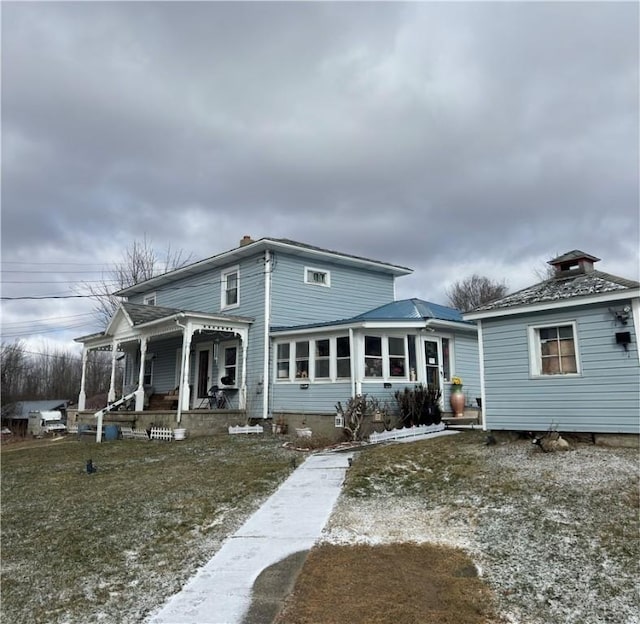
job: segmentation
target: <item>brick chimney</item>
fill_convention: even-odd
[[[240,247],[243,247],[253,242],[254,242],[250,235],[244,235],[240,241]]]

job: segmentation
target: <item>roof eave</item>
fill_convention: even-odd
[[[463,313],[463,319],[471,321],[480,320],[490,318],[545,311],[552,309],[565,308],[630,299],[636,298],[640,297],[640,288],[617,290],[595,295],[576,296],[552,301],[545,301],[537,303],[498,308],[474,312]]]
[[[414,271],[407,267],[387,263],[338,253],[330,251],[304,247],[268,238],[263,238],[248,244],[199,261],[120,290],[112,294],[119,297],[125,297],[147,291],[165,283],[176,281],[184,276],[196,275],[209,269],[235,262],[245,257],[267,250],[279,250],[299,255],[305,255],[315,257],[323,257],[343,264],[373,267],[396,276],[410,275]]]

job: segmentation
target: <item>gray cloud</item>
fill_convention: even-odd
[[[638,5],[631,3],[4,3],[2,26],[2,248],[3,262],[47,261],[60,270],[51,280],[74,279],[54,262],[108,263],[114,261],[123,247],[146,234],[160,249],[170,244],[203,258],[236,245],[241,235],[282,236],[410,266],[416,274],[399,282],[399,293],[443,301],[446,286],[477,269],[519,288],[537,279],[533,271],[553,254],[578,247],[604,258],[603,269],[638,277]],[[46,314],[47,306],[16,302],[3,305],[4,322]],[[3,294],[14,296],[53,292],[49,286],[3,284]],[[87,310],[87,302],[73,301],[66,310]]]

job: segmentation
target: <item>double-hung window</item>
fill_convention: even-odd
[[[407,368],[405,342],[404,338],[388,337],[389,363],[389,377],[407,377]]]
[[[309,378],[309,341],[300,341],[295,343],[295,378]]]
[[[223,348],[223,356],[224,378],[228,379],[231,384],[235,384],[237,379],[237,366],[238,346],[229,346]]]
[[[221,299],[222,303],[221,308],[227,308],[239,306],[239,267],[234,267],[223,272],[221,276],[221,285],[222,289],[221,294]]]
[[[579,362],[576,344],[576,327],[574,322],[556,325],[540,326],[533,326],[529,328],[530,360],[532,375],[539,376],[574,375],[579,374]]]
[[[365,336],[364,340],[365,344],[364,348],[365,360],[365,377],[383,377],[383,371],[382,338],[378,336]]]
[[[350,378],[351,374],[351,357],[349,336],[341,336],[336,338],[336,374],[337,378]]]
[[[314,379],[330,379],[330,339],[322,339],[320,340],[315,340]]]
[[[290,376],[290,344],[288,343],[281,343],[277,344],[277,380],[288,380]]]

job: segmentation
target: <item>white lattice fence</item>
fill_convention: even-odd
[[[392,440],[396,440],[417,437],[427,434],[445,430],[445,425],[441,423],[436,425],[425,425],[408,428],[390,430],[379,433],[374,432],[370,435],[369,440],[371,443],[375,443]]]
[[[162,440],[171,441],[173,438],[173,430],[169,428],[157,427],[152,427],[150,436],[151,440]]]
[[[149,436],[146,430],[142,429],[134,429],[131,427],[121,426],[120,428],[122,439],[138,439],[149,440]]]
[[[229,434],[244,434],[257,433],[261,434],[264,432],[264,428],[260,425],[249,426],[248,424],[243,426],[229,426],[228,429]]]

